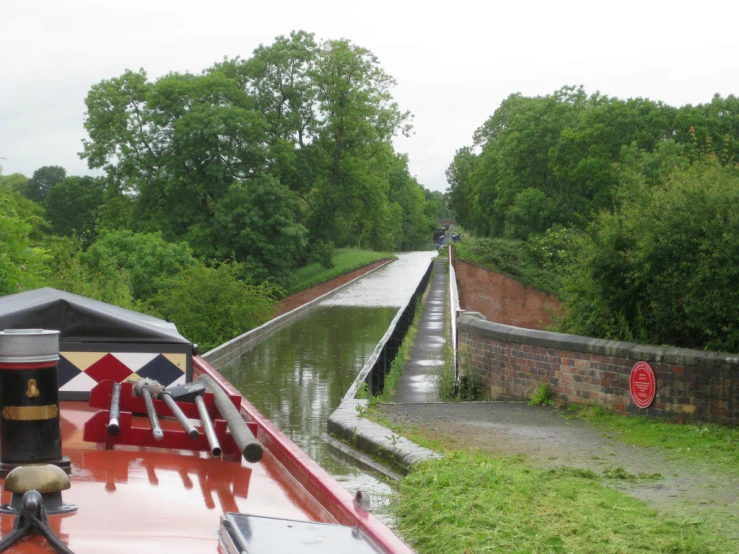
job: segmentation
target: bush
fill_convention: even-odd
[[[315,262],[320,264],[324,269],[330,269],[334,267],[333,257],[334,253],[334,246],[332,242],[328,241],[319,240],[314,241],[310,246],[309,262]]]
[[[136,299],[144,301],[155,295],[164,285],[168,278],[184,270],[197,264],[187,243],[170,243],[164,240],[161,233],[135,233],[129,230],[110,231],[98,239],[81,257],[81,261],[94,273],[99,273],[108,265],[112,264],[129,272],[133,294]]]
[[[634,183],[623,192],[621,205],[612,214],[604,213],[597,219],[565,286],[568,310],[561,327],[563,331],[611,339],[630,340],[654,344],[667,344],[691,348],[739,351],[739,211],[739,167],[723,166],[711,159],[694,164],[691,168],[676,170],[666,184],[651,188],[645,184]]]
[[[102,259],[94,270],[79,261],[82,248],[80,239],[63,237],[50,237],[44,244],[50,258],[47,264],[49,271],[47,283],[51,287],[136,311],[143,311],[143,305],[133,297],[130,271],[118,267],[113,258]]]
[[[556,294],[560,293],[560,276],[566,251],[559,247],[557,243],[566,240],[557,233],[567,234],[567,240],[574,242],[574,232],[566,231],[548,233],[543,237],[532,237],[529,242],[497,238],[478,238],[465,235],[464,240],[454,245],[456,256],[460,259],[470,261],[517,278],[525,284],[546,292]]]
[[[192,267],[172,277],[152,300],[151,304],[159,317],[164,317],[176,324],[180,333],[201,347],[201,352],[205,352],[267,321],[271,317],[278,295],[283,291],[268,282],[257,285],[247,284],[237,278],[244,271],[240,264],[223,264],[215,268],[200,266]]]

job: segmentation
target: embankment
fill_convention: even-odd
[[[459,301],[461,310],[480,312],[489,320],[508,325],[543,330],[549,328],[553,323],[553,317],[562,312],[564,306],[556,297],[528,286],[513,278],[482,267],[476,264],[455,258],[453,262],[459,289]]]
[[[393,260],[393,258],[384,258],[358,268],[327,281],[286,297],[279,302],[275,311],[274,317],[282,315],[308,303],[369,272]]]

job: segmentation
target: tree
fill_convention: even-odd
[[[718,160],[708,158],[686,169],[677,169],[664,185],[650,186],[644,182],[634,182],[622,192],[621,203],[613,213],[604,212],[600,214],[566,285],[568,311],[562,327],[565,331],[605,338],[640,341],[653,344],[668,344],[690,348],[705,348],[739,352],[739,291],[735,285],[739,280],[739,219],[734,208],[739,200],[739,167],[732,165],[722,167]]]
[[[166,280],[184,270],[197,264],[186,242],[170,243],[164,240],[160,233],[135,233],[129,230],[109,232],[100,237],[88,250],[80,255],[80,260],[93,272],[102,272],[113,259],[115,267],[125,269],[130,275],[132,292],[135,299],[144,301],[152,297],[162,288]]]
[[[446,176],[449,187],[447,195],[449,200],[449,204],[456,217],[457,223],[472,231],[477,230],[476,214],[473,207],[473,196],[471,174],[474,169],[477,157],[469,146],[458,149],[451,164],[446,171]]]
[[[27,197],[29,180],[26,176],[20,173],[16,173],[5,176],[0,175],[0,187],[4,187],[15,192]]]
[[[105,184],[103,178],[83,177],[67,177],[60,183],[51,188],[45,200],[46,214],[54,232],[60,235],[77,237],[85,245],[89,245],[94,241],[96,234],[96,222],[99,210],[105,198]]]
[[[235,182],[216,207],[213,223],[213,243],[216,247],[215,256],[220,259],[232,257],[237,261],[245,263],[258,283],[272,276],[279,285],[286,286],[289,278],[289,271],[307,244],[307,229],[297,222],[298,208],[297,196],[271,176],[263,175],[239,184]]]
[[[62,181],[66,176],[66,171],[63,167],[57,166],[43,166],[34,172],[28,184],[26,192],[26,196],[30,199],[36,202],[43,202],[51,188]]]
[[[237,264],[231,265],[224,264],[214,268],[207,267],[200,265],[194,266],[172,277],[157,295],[151,301],[158,315],[174,322],[182,334],[201,346],[201,351],[205,352],[265,322],[271,317],[276,301],[277,289],[266,283],[258,286],[246,284],[238,279],[245,270]]]
[[[353,239],[359,243],[373,236],[371,229],[380,225],[387,212],[384,208],[382,198],[388,191],[388,172],[392,163],[392,147],[389,142],[397,134],[410,132],[410,114],[399,110],[390,93],[396,81],[380,67],[378,59],[369,51],[346,40],[321,42],[312,77],[317,88],[318,129],[316,142],[323,170],[315,184],[315,191],[308,199],[315,221],[321,223],[310,228],[318,237],[346,245]]]
[[[171,74],[149,84],[144,72],[134,73],[129,71],[119,78],[103,82],[93,87],[86,101],[88,109],[84,124],[92,139],[85,142],[83,155],[91,168],[106,167],[112,183],[122,182],[121,191],[129,189],[137,193],[141,228],[161,232],[170,240],[186,238],[191,227],[206,225],[213,218],[215,206],[234,181],[262,173],[265,162],[264,138],[265,123],[252,98],[223,73],[215,72],[200,76]]]
[[[33,236],[43,222],[38,215],[38,208],[34,206],[28,206],[31,202],[12,191],[0,188],[0,295],[10,294],[35,288],[42,284],[46,272],[43,264],[47,258],[45,252],[34,244]]]

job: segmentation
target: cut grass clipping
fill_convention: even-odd
[[[287,291],[288,295],[301,291],[373,262],[381,259],[394,257],[393,253],[347,248],[335,250],[332,260],[335,266],[327,270],[318,263],[312,263],[294,271]]]
[[[419,554],[444,552],[455,553],[585,553],[589,554],[644,553],[725,553],[727,544],[725,537],[721,537],[705,524],[659,516],[641,502],[601,484],[600,477],[592,472],[563,468],[548,471],[530,468],[519,458],[495,458],[475,453],[452,452],[441,459],[418,464],[400,484],[398,494],[392,501],[390,509],[397,522],[399,532]]]
[[[656,447],[668,454],[718,467],[735,474],[739,473],[739,427],[730,427],[712,424],[677,424],[653,420],[637,416],[622,416],[606,410],[599,406],[589,407],[570,405],[568,411],[593,424],[613,438],[631,444],[644,447]]]

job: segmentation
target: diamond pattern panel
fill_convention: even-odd
[[[98,382],[108,379],[118,382],[125,380],[132,372],[130,368],[124,364],[114,356],[108,353],[97,362],[89,366],[85,373],[93,379]]]
[[[153,379],[165,386],[167,386],[174,381],[183,375],[183,371],[175,365],[163,355],[159,355],[140,369],[137,373],[140,377]]]
[[[80,372],[76,377],[64,385],[60,387],[60,392],[72,392],[89,391],[98,383],[84,372]]]
[[[59,389],[71,381],[77,376],[81,374],[83,371],[76,366],[60,353],[58,365],[58,383]]]
[[[152,378],[159,381],[164,387],[184,383],[187,364],[187,355],[182,353],[93,352],[61,352],[58,367],[58,375],[60,391],[67,393],[89,392],[99,382],[108,379],[120,382],[126,379]]]

